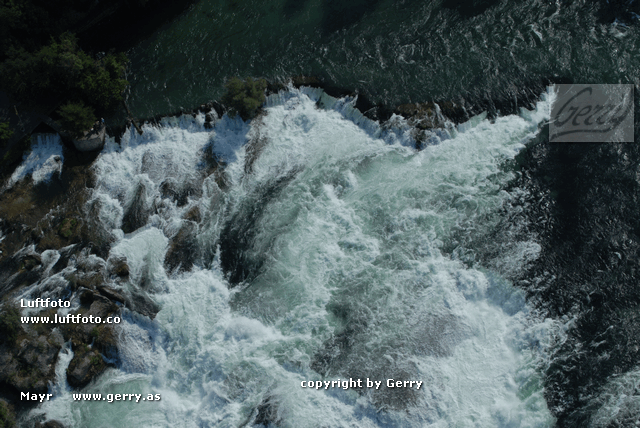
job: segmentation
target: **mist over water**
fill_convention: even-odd
[[[545,118],[547,105],[543,100],[536,111],[500,118],[494,124],[480,117],[437,138],[441,141],[418,152],[399,118],[396,127],[384,127],[362,118],[347,100],[330,99],[317,90],[291,90],[271,98],[264,115],[248,124],[225,116],[217,120],[212,131],[204,128],[204,115],[167,118],[159,127],[146,126],[142,137],[130,129],[119,147],[111,142],[94,164],[97,177],[93,198],[102,201],[100,216],[103,226],[117,237],[110,256],[127,256],[131,278],[120,286],[124,292],[145,292],[162,307],[153,321],[125,310],[119,334],[120,362],[83,390],[87,393],[161,393],[161,402],[109,404],[71,401],[68,389],[55,398],[45,411],[70,426],[236,426],[327,427],[421,426],[544,427],[554,425],[543,395],[540,371],[546,363],[547,346],[558,326],[538,318],[501,272],[470,261],[487,243],[481,238],[498,226],[501,213],[520,190],[504,190],[514,175],[504,166],[515,157]],[[194,263],[190,269],[168,269],[164,261],[172,242],[185,227],[195,228]],[[154,208],[145,226],[125,235],[121,229],[125,212],[142,183],[144,201],[137,202]],[[383,381],[380,389],[302,389],[300,381],[351,379]],[[536,242],[520,242],[495,257],[513,270],[521,268],[539,252]],[[168,180],[192,193],[183,205],[160,191]],[[227,163],[223,179],[207,169],[206,154],[210,149]],[[386,379],[423,381],[421,390],[385,388]],[[184,219],[195,206],[202,212],[201,222]],[[321,98],[326,109],[316,107]]]

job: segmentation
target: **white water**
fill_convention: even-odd
[[[96,162],[97,184],[94,197],[103,201],[101,219],[119,240],[111,253],[126,256],[132,273],[128,288],[138,288],[145,276],[147,291],[162,308],[154,322],[126,311],[120,333],[121,361],[82,392],[162,394],[161,402],[72,402],[68,391],[55,398],[57,418],[69,426],[227,427],[252,426],[261,404],[269,403],[271,421],[278,427],[544,427],[553,425],[536,368],[545,350],[532,344],[546,343],[548,328],[531,317],[522,295],[497,273],[464,264],[451,254],[473,252],[499,220],[498,212],[512,196],[502,189],[512,177],[500,164],[514,157],[544,118],[548,106],[542,101],[537,111],[498,119],[492,124],[481,118],[435,137],[442,142],[419,152],[412,150],[410,133],[398,117],[394,129],[384,129],[355,113],[348,103],[332,100],[312,90],[292,91],[269,100],[266,116],[249,125],[223,117],[211,132],[203,128],[204,116],[168,119],[162,127],[145,126],[142,137],[130,131],[123,137],[122,148],[109,143]],[[262,265],[256,277],[231,289],[220,267],[216,247],[225,222],[232,217],[254,237],[245,257]],[[199,206],[204,218],[197,231],[202,257],[191,271],[172,276],[162,266],[169,241],[183,224],[182,216],[194,206]],[[343,378],[423,380],[421,390],[365,389],[361,396],[354,390],[331,389],[319,391],[302,388],[300,381]],[[138,184],[144,184],[148,206],[159,207],[146,226],[126,236],[120,229],[124,209]],[[165,180],[202,187],[202,196],[194,196],[183,208],[160,196],[159,185]],[[228,190],[221,191],[213,178],[203,174],[203,150],[213,143],[213,148],[226,163]],[[511,271],[536,256],[536,243],[522,242],[518,251],[499,256]],[[259,152],[247,168],[248,151]],[[254,213],[262,213],[252,222],[242,223]],[[323,97],[324,110],[314,104]]]
[[[8,181],[6,187],[10,187],[30,174],[35,184],[49,180],[54,173],[61,174],[64,159],[63,154],[63,149],[59,134],[33,134],[30,153],[25,154],[23,161],[14,172]]]

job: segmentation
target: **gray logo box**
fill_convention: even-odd
[[[550,142],[634,142],[634,84],[560,84],[549,87],[553,101],[551,105],[550,120]]]

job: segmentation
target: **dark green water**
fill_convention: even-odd
[[[203,0],[166,27],[132,50],[130,105],[134,115],[144,117],[191,108],[220,97],[225,79],[234,76],[252,76],[284,81],[295,75],[318,76],[335,85],[365,92],[374,100],[391,106],[406,102],[467,98],[507,99],[535,87],[542,80],[569,79],[577,83],[640,83],[640,74],[636,65],[640,63],[637,26],[603,22],[598,2],[539,1],[497,2],[484,10],[442,8],[440,2],[383,0],[342,2],[335,0],[246,0]]]

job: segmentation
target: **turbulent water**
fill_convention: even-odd
[[[528,140],[536,135],[549,105],[541,100],[536,110],[490,122],[481,116],[434,137],[438,142],[416,152],[409,128],[400,117],[383,127],[362,117],[349,99],[335,100],[316,90],[291,90],[270,97],[265,114],[248,124],[225,116],[216,121],[212,130],[204,129],[204,115],[165,119],[160,126],[146,126],[142,137],[130,130],[119,145],[110,142],[94,164],[97,180],[91,203],[100,200],[100,222],[117,238],[110,255],[126,255],[131,271],[130,280],[119,287],[146,291],[162,308],[153,322],[125,309],[119,333],[120,361],[82,391],[86,393],[160,393],[161,402],[74,402],[62,376],[55,399],[35,410],[71,426],[236,427],[240,426],[321,427],[429,426],[438,427],[548,427],[555,423],[546,405],[541,373],[548,361],[548,347],[561,333],[561,325],[539,318],[507,278],[536,257],[541,247],[532,241],[496,240],[495,236],[514,237],[522,225],[501,223],[505,210],[515,210],[523,189],[505,190],[514,177],[509,164]],[[164,260],[170,244],[184,227],[193,228],[193,267],[168,269]],[[351,379],[383,381],[380,388],[314,390],[300,387],[302,381]],[[122,232],[123,214],[136,195],[137,203],[154,208],[145,225],[129,235]],[[168,181],[178,189],[192,189],[184,205],[162,193]],[[421,389],[387,389],[386,379],[423,381]],[[490,247],[494,248],[490,269],[473,259]],[[223,174],[210,172],[210,152],[226,165]],[[184,216],[198,206],[203,218],[196,224]],[[69,362],[68,351],[63,350],[59,366]]]
[[[161,309],[153,320],[124,308],[118,332],[119,354],[109,369],[81,391],[85,393],[160,393],[162,401],[104,403],[74,401],[64,373],[74,353],[65,346],[57,359],[54,399],[22,415],[23,423],[43,414],[70,427],[558,427],[624,427],[640,425],[640,293],[637,286],[640,228],[637,206],[640,196],[640,150],[638,144],[549,144],[547,82],[640,84],[638,6],[634,1],[542,0],[505,1],[335,0],[202,0],[130,51],[128,104],[136,118],[167,114],[221,98],[224,81],[232,76],[266,77],[274,84],[301,75],[320,77],[329,93],[361,93],[389,108],[405,102],[454,101],[482,114],[465,123],[427,132],[423,148],[416,151],[415,130],[397,115],[382,124],[365,118],[351,98],[335,99],[314,88],[289,89],[268,97],[263,113],[250,122],[215,114],[212,129],[203,114],[166,117],[140,135],[128,128],[118,144],[111,138],[91,166],[95,175],[85,211],[95,214],[96,234],[113,238],[108,257],[127,257],[130,275],[111,284],[126,295],[149,296]],[[6,183],[9,188],[30,174],[34,183],[43,183],[63,171],[66,154],[58,138],[38,136],[25,160]],[[351,379],[383,381],[381,387],[310,389],[300,383]],[[62,274],[54,274],[23,292],[67,287]],[[386,388],[386,379],[423,382],[420,388]],[[42,253],[46,273],[60,259],[62,250]],[[76,262],[100,263],[87,249]],[[640,106],[636,92],[636,143]]]

